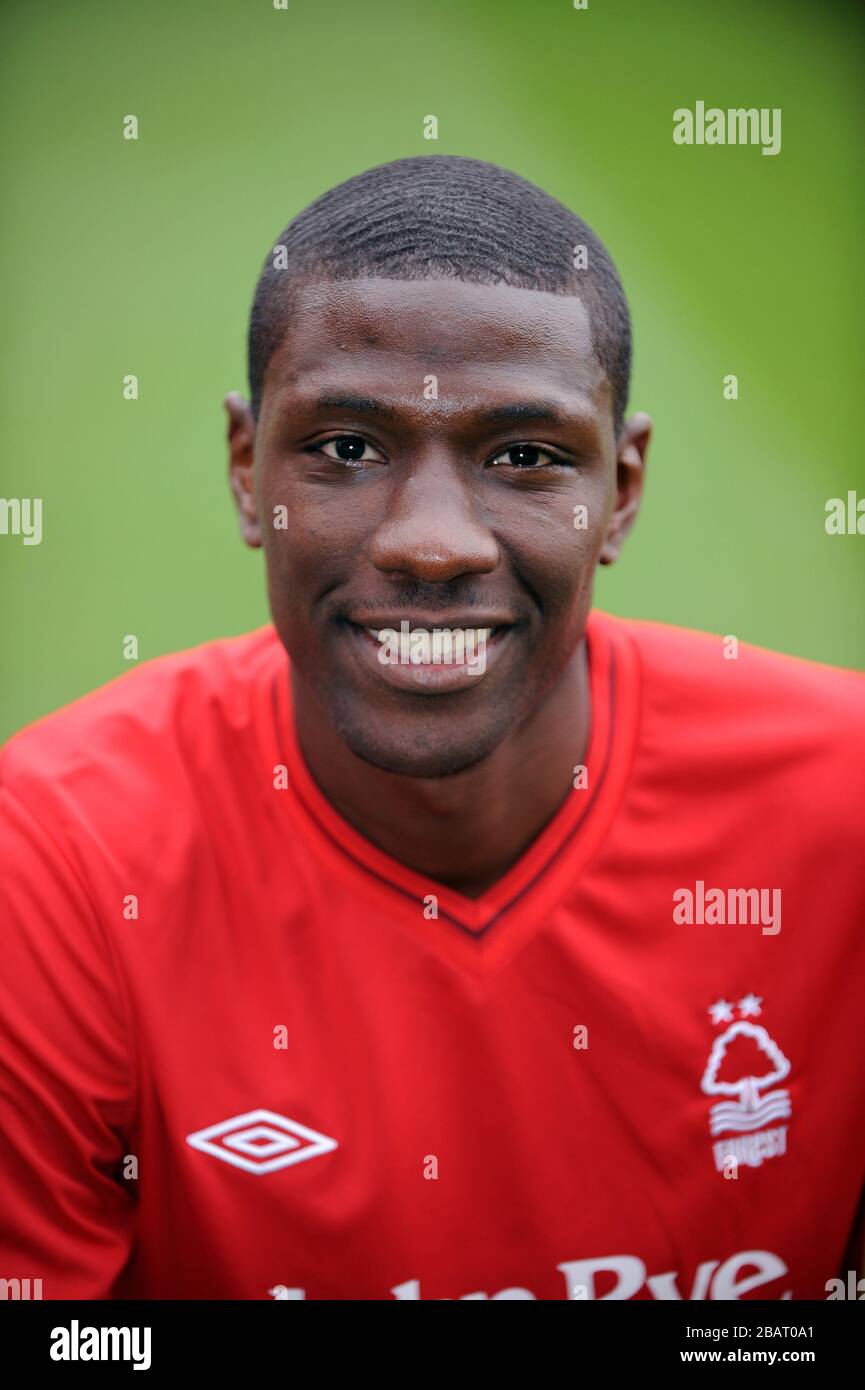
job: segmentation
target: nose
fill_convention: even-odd
[[[382,572],[407,575],[426,582],[446,582],[464,575],[492,572],[499,562],[499,548],[491,531],[478,520],[468,481],[453,467],[431,465],[410,473],[395,490],[388,512],[374,536],[371,549],[372,563]]]

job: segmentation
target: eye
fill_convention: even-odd
[[[384,462],[382,455],[375,450],[365,439],[357,435],[346,434],[333,437],[315,446],[315,451],[319,452],[332,459],[345,462]]]
[[[566,465],[566,460],[536,445],[525,443],[510,446],[491,461],[491,466],[509,466],[514,468],[526,470],[554,465]]]

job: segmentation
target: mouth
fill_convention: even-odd
[[[433,620],[382,615],[360,615],[355,619],[344,619],[341,624],[355,655],[369,674],[395,688],[429,695],[449,693],[465,689],[480,682],[499,660],[515,629],[513,621],[500,621],[498,615],[474,615],[470,620],[461,615],[441,616]]]

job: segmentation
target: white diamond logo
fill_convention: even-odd
[[[186,1142],[192,1147],[254,1174],[262,1175],[335,1150],[338,1146],[337,1141],[284,1116],[268,1110],[258,1109],[231,1118],[186,1136]]]

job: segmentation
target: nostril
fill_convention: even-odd
[[[472,573],[488,573],[496,567],[499,557],[498,545],[492,535],[473,526],[456,526],[446,533],[436,528],[437,534],[431,535],[432,526],[415,523],[410,526],[390,525],[384,528],[374,537],[370,551],[371,562],[380,570],[391,572],[399,571],[421,579],[441,581]]]
[[[453,553],[416,549],[410,552],[401,551],[397,554],[390,552],[373,556],[373,562],[379,570],[391,573],[401,573],[426,582],[440,582],[449,581],[468,574],[489,573],[495,566],[495,559],[490,560],[479,554]]]

